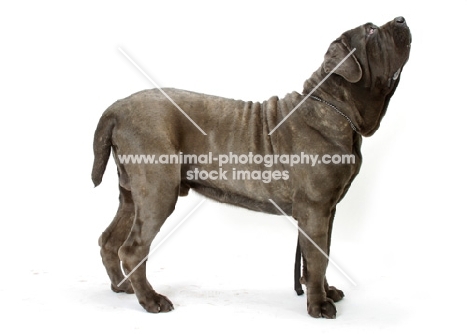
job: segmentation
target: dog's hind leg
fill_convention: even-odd
[[[173,306],[169,299],[155,292],[146,277],[146,261],[149,251],[151,243],[159,231],[167,217],[173,212],[179,193],[180,175],[180,171],[170,166],[164,166],[160,165],[156,170],[152,168],[151,172],[145,171],[140,171],[140,173],[133,173],[132,186],[132,193],[135,206],[135,217],[134,222],[128,237],[118,252],[120,258],[140,304],[149,312],[153,313],[166,312],[173,310]]]
[[[120,193],[119,200],[120,202],[118,210],[114,219],[107,229],[102,234],[99,239],[99,243],[102,260],[111,281],[111,289],[115,292],[119,292],[134,293],[130,282],[128,281],[123,282],[119,287],[118,284],[124,280],[124,277],[121,270],[120,261],[118,254],[119,249],[127,238],[130,232],[134,220],[135,210],[131,192],[119,185]]]

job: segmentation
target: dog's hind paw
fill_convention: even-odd
[[[140,300],[140,303],[147,312],[153,313],[168,312],[174,309],[172,302],[166,297],[157,293],[153,290],[145,295],[144,300]]]
[[[117,287],[112,284],[111,285],[111,290],[117,293],[124,293],[122,292],[129,294],[133,294],[134,292],[134,291],[130,283],[126,284],[124,284],[128,282],[124,282],[120,287]]]

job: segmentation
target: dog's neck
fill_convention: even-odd
[[[346,120],[350,125],[350,126],[353,130],[353,131],[357,132],[357,129],[353,122],[345,113],[340,110],[334,105],[322,99],[317,96],[313,95],[310,94],[312,93],[308,93],[307,96],[312,99],[314,100],[325,104],[331,108],[341,116],[345,118]]]
[[[318,85],[326,75],[320,68],[304,83],[303,95],[307,95],[317,87],[313,95],[334,106],[346,116],[354,126],[357,132],[364,136],[370,136],[379,128],[380,122],[384,115],[390,98],[394,90],[389,94],[383,95],[380,89],[374,86],[373,88],[364,87],[358,83],[354,84],[348,82],[340,76],[333,74],[318,87]]]

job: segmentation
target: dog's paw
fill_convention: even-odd
[[[144,300],[140,300],[140,303],[147,312],[153,313],[168,312],[174,309],[172,302],[166,297],[155,292],[156,291],[152,291],[147,293],[143,299]]]
[[[315,318],[335,319],[337,311],[333,301],[330,299],[325,300],[327,301],[322,302],[312,303],[308,304],[308,311],[309,315]]]
[[[337,302],[343,299],[345,295],[344,294],[342,290],[340,290],[333,286],[329,286],[327,292],[327,297],[331,299],[335,302]]]

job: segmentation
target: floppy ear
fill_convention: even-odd
[[[333,42],[332,42],[325,56],[324,62],[322,66],[326,73],[330,73],[351,51],[348,47],[342,40],[339,39]],[[361,67],[356,58],[353,54],[346,59],[346,61],[337,68],[334,73],[338,74],[344,78],[349,82],[354,83],[358,82],[362,77],[362,71]]]

